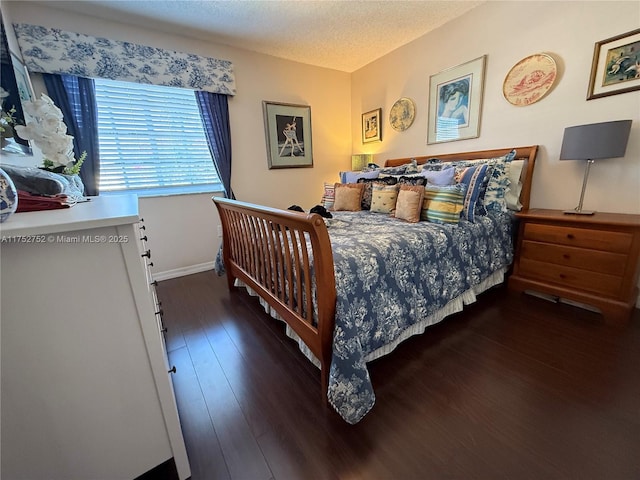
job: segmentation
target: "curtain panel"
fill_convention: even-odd
[[[236,89],[232,62],[187,53],[179,52],[65,31],[58,29],[26,24],[13,24],[20,48],[26,65],[30,72],[70,75],[91,78],[99,78],[184,88],[228,95],[236,95]]]

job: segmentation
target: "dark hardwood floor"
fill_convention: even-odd
[[[377,399],[374,408],[358,425],[349,425],[321,401],[320,375],[285,334],[283,325],[264,314],[256,299],[241,291],[229,293],[225,279],[207,272],[161,282],[157,291],[163,306],[170,362],[178,368],[173,377],[179,411],[194,480],[314,479],[590,479],[623,480],[640,479],[640,312],[635,310],[631,324],[624,328],[606,327],[598,314],[564,304],[556,304],[526,295],[513,294],[500,286],[481,295],[475,305],[401,344],[393,353],[369,364]]]

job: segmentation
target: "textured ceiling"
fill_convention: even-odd
[[[241,48],[300,62],[347,72],[351,72],[440,26],[484,2],[480,1],[409,1],[395,0],[379,1],[319,0],[262,0],[254,1],[236,0],[220,1],[198,0],[85,0],[81,1],[48,1],[38,2],[50,7],[63,9],[121,22]]]

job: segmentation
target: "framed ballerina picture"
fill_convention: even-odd
[[[313,167],[310,106],[263,101],[263,109],[267,150],[268,169],[287,168]]]

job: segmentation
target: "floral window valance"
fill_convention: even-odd
[[[24,24],[13,24],[23,57],[29,71],[37,73],[68,74],[82,77],[99,78],[186,88],[230,95],[235,95],[236,91],[232,63],[228,61],[103,38],[89,36],[53,28]]]

